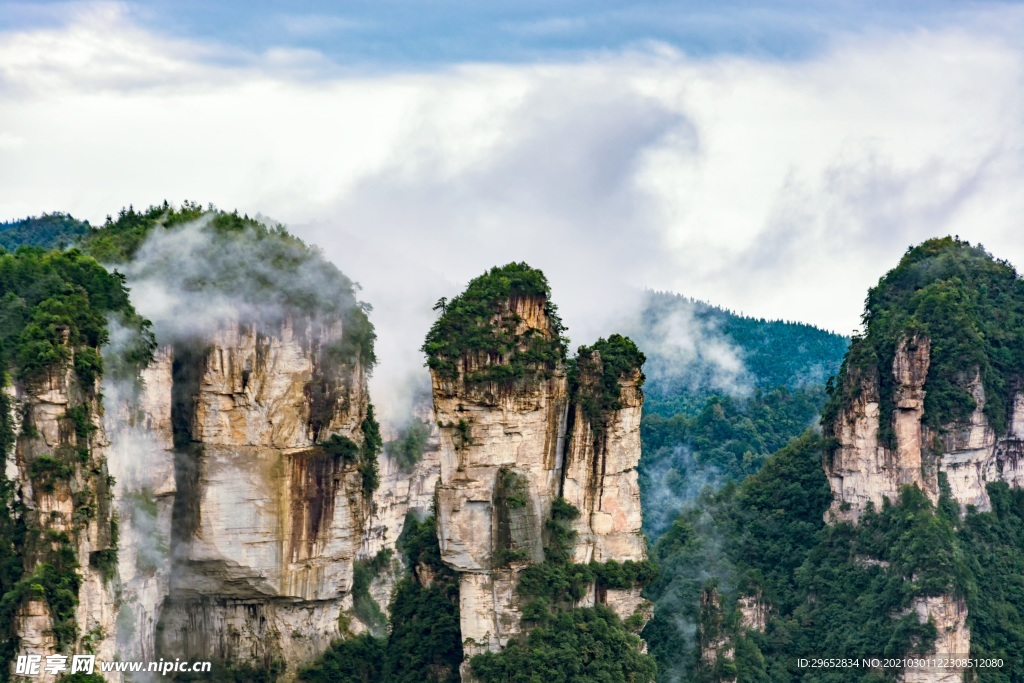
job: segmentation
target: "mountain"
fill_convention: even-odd
[[[692,417],[700,413],[711,397],[748,396],[758,390],[768,391],[782,387],[792,391],[809,389],[817,390],[837,371],[849,344],[849,338],[806,324],[744,316],[710,304],[680,295],[661,292],[647,292],[638,315],[624,330],[648,356],[645,372],[649,378],[645,414],[666,417],[681,414]]]
[[[650,617],[650,603],[639,595],[657,571],[647,559],[638,481],[644,356],[629,339],[615,334],[569,356],[544,274],[521,263],[492,269],[447,303],[423,346],[433,380],[432,411],[393,434],[381,434],[366,380],[375,363],[373,325],[352,281],[284,228],[188,203],[123,210],[64,251],[31,247],[0,255],[0,344],[4,369],[0,430],[7,466],[0,484],[0,577],[4,680],[25,680],[13,667],[19,656],[91,651],[101,660],[211,661],[210,675],[177,675],[178,680],[289,681],[299,680],[500,681],[548,677],[573,659],[571,680],[653,680],[655,665],[637,634]],[[31,680],[56,681],[59,674],[45,671]]]
[[[56,212],[55,213],[0,223],[0,247],[13,252],[17,247],[22,245],[42,247],[47,249],[68,247],[75,243],[89,231],[91,225],[86,221],[80,221],[67,214]]]
[[[715,488],[758,472],[767,457],[816,423],[827,399],[824,382],[838,371],[850,339],[809,325],[746,317],[709,304],[673,294],[649,292],[636,321],[625,329],[646,355],[647,394],[641,428],[644,454],[639,467],[645,531],[653,540],[666,530],[683,505],[695,499],[706,485]]]
[[[1024,566],[1024,492],[1020,491],[1019,456],[1024,450],[1024,282],[1010,265],[965,242],[945,237],[914,246],[867,296],[864,334],[854,338],[837,378],[828,382],[829,401],[822,418],[822,436],[809,433],[770,457],[757,474],[715,492],[707,491],[678,517],[653,546],[652,555],[663,571],[646,593],[655,603],[655,618],[642,633],[659,659],[659,681],[846,680],[962,681],[966,655],[988,664],[967,677],[995,681],[1019,680],[1024,673],[1024,594],[1018,582]],[[870,659],[917,655],[950,662],[945,668],[871,665]],[[800,657],[852,658],[859,666],[818,670],[799,666]]]

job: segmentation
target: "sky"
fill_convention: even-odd
[[[279,221],[312,243],[362,286],[380,335],[378,376],[395,378],[423,363],[417,349],[432,318],[431,305],[494,265],[523,260],[546,271],[575,344],[612,333],[628,317],[642,288],[674,291],[754,316],[803,321],[848,334],[857,328],[866,292],[913,243],[955,233],[1024,268],[1024,6],[1016,3],[922,2],[464,2],[168,2],[0,2],[0,221],[59,209],[98,224],[122,206],[193,200]]]

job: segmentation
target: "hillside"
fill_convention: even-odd
[[[56,212],[35,217],[30,217],[14,221],[0,222],[0,247],[13,252],[17,247],[22,245],[43,247],[47,249],[68,247],[74,244],[90,230],[88,221],[80,221],[65,213]]]
[[[705,486],[717,487],[758,472],[766,458],[815,423],[826,402],[825,381],[838,371],[850,339],[806,324],[752,318],[679,295],[650,292],[636,323],[627,330],[646,355],[647,394],[641,430],[644,454],[639,467],[646,533],[653,539],[665,531],[683,505],[697,497]]]
[[[1024,567],[1024,502],[1017,453],[1024,452],[1024,397],[1020,394],[1024,372],[1024,281],[1008,264],[965,242],[944,238],[913,247],[868,295],[865,335],[855,338],[837,379],[828,381],[830,400],[822,421],[824,437],[809,433],[768,458],[761,471],[741,483],[706,492],[683,512],[651,549],[663,572],[646,593],[656,602],[655,618],[643,632],[659,662],[659,681],[874,681],[887,680],[950,681],[962,679],[963,668],[902,670],[898,667],[809,670],[797,666],[798,657],[970,657],[1002,661],[1001,666],[968,672],[980,681],[1015,681],[1024,676],[1024,592],[1019,584]]]

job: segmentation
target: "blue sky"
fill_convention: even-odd
[[[506,62],[562,59],[583,53],[621,50],[654,41],[670,45],[694,57],[735,54],[767,59],[800,59],[825,49],[836,34],[881,29],[897,31],[934,28],[965,20],[971,21],[1009,3],[982,3],[946,0],[880,2],[873,0],[746,2],[737,0],[682,2],[614,2],[607,0],[544,2],[529,0],[506,2],[351,0],[344,2],[206,2],[198,0],[164,0],[124,3],[128,13],[139,24],[159,33],[218,42],[253,54],[277,47],[314,50],[349,68],[420,67],[466,61]],[[11,29],[60,25],[76,3],[45,0],[28,3],[5,2],[0,27]]]
[[[622,328],[644,287],[681,293],[759,317],[805,321],[847,334],[857,328],[866,291],[914,244],[931,237],[957,233],[1019,266],[1024,259],[1024,6],[1016,3],[923,2],[477,3],[461,2],[221,3],[173,2],[0,3],[0,221],[59,209],[97,223],[123,206],[192,200],[270,217],[316,245],[364,288],[379,335],[376,383],[397,386],[423,366],[417,349],[432,319],[431,305],[495,264],[524,260],[546,271],[574,341],[587,342]],[[729,350],[681,320],[668,340],[684,355],[698,347]]]

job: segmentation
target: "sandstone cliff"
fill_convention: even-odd
[[[72,369],[75,355],[71,351],[65,361],[55,365],[36,381],[15,383],[9,394],[13,399],[12,414],[17,420],[12,477],[22,506],[25,531],[23,563],[29,586],[14,616],[13,630],[18,640],[18,655],[43,655],[92,653],[105,660],[113,659],[117,604],[115,587],[118,522],[112,508],[111,480],[108,476],[106,442],[100,423],[100,406],[96,386],[85,385]],[[40,674],[23,680],[56,681],[58,676],[43,670]],[[115,673],[108,680],[121,680]]]
[[[431,368],[435,417],[441,431],[441,469],[438,490],[438,528],[442,560],[459,574],[461,627],[467,660],[477,653],[499,650],[521,630],[522,601],[517,591],[517,577],[525,567],[544,561],[553,501],[560,497],[580,511],[571,558],[578,562],[646,559],[636,469],[640,456],[639,419],[643,398],[638,364],[620,372],[607,387],[600,352],[592,350],[570,378],[564,358],[560,324],[546,296],[546,283],[538,290],[517,289],[486,292],[496,271],[473,282],[461,300],[453,301],[430,335],[426,347]],[[605,603],[624,618],[650,608],[637,589],[605,589],[595,585],[580,604]],[[450,335],[476,334],[477,349]],[[470,323],[461,319],[467,309],[473,311]],[[540,274],[526,269],[527,278]],[[608,406],[600,402],[610,392]]]
[[[135,423],[120,430],[113,469],[121,474],[120,503],[130,549],[120,558],[125,604],[117,635],[129,654],[216,661],[270,668],[287,664],[290,671],[320,654],[334,638],[362,627],[350,616],[353,563],[363,544],[374,492],[365,486],[357,455],[331,451],[329,437],[342,436],[353,444],[364,444],[368,411],[365,370],[357,358],[347,365],[325,366],[324,354],[344,334],[340,324],[322,326],[289,320],[274,328],[229,323],[211,338],[160,349],[147,371]]]
[[[1019,330],[1014,324],[1022,292],[1018,275],[1004,262],[998,262],[980,248],[947,237],[914,247],[868,296],[865,335],[854,339],[822,422],[830,447],[824,463],[834,498],[826,520],[857,523],[869,509],[880,510],[885,502],[898,503],[903,486],[919,488],[934,505],[945,499],[983,512],[992,509],[987,485],[1002,481],[1017,489],[1022,481],[1021,456],[1024,452],[1024,394],[1020,391],[1022,375]],[[923,623],[932,621],[937,630],[934,655],[965,658],[972,651],[967,604],[952,584],[946,594],[925,593],[915,597],[912,609]],[[929,670],[906,671],[904,679],[918,681],[959,680],[960,672]]]

